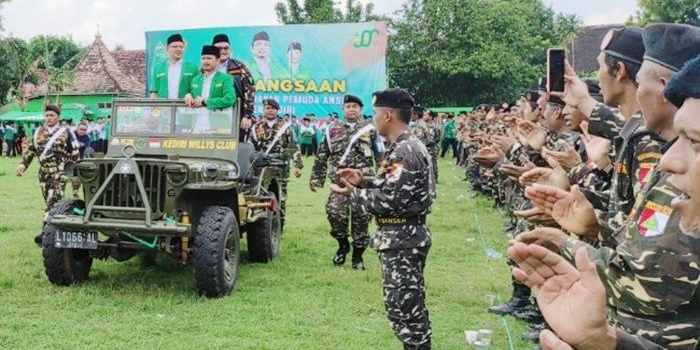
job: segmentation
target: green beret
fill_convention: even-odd
[[[364,107],[362,100],[358,97],[354,95],[353,95],[348,94],[344,96],[343,101],[344,105],[346,103],[357,103],[360,107]]]
[[[407,109],[411,110],[415,105],[413,97],[409,93],[402,89],[396,88],[386,90],[374,92],[372,96],[372,103],[374,107],[384,107],[398,109]]]
[[[664,94],[666,98],[677,107],[680,108],[687,98],[700,98],[700,86],[697,81],[700,81],[700,56],[697,57],[687,62],[683,68],[676,74],[672,78],[664,89]]]
[[[658,23],[649,25],[643,29],[643,39],[646,51],[643,59],[653,62],[669,69],[675,72],[679,71],[683,64],[700,54],[700,28],[688,25],[680,24]]]
[[[279,103],[275,100],[273,99],[264,99],[263,102],[263,106],[270,106],[275,109],[278,110],[280,109]]]

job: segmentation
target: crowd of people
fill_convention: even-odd
[[[651,24],[643,28],[628,27],[611,30],[600,45],[598,81],[581,80],[567,63],[564,92],[547,91],[546,79],[542,79],[538,89],[528,92],[517,102],[500,107],[484,106],[458,118],[459,162],[465,165],[465,174],[475,192],[489,194],[511,219],[504,228],[511,243],[509,254],[514,271],[512,296],[506,304],[490,307],[489,312],[512,315],[535,325],[525,337],[541,341],[545,349],[695,349],[700,335],[700,239],[697,189],[700,185],[697,169],[697,125],[694,121],[700,96],[700,28],[677,24]]]
[[[339,244],[329,263],[342,267],[350,253],[352,269],[365,270],[363,252],[370,246],[379,252],[386,311],[396,336],[407,349],[430,349],[431,328],[426,308],[423,270],[432,241],[426,222],[438,178],[437,160],[451,154],[456,164],[462,166],[473,191],[494,197],[495,204],[509,214],[504,237],[510,241],[509,264],[513,267],[512,296],[505,304],[488,308],[493,314],[510,314],[534,325],[525,336],[548,349],[694,349],[700,336],[700,258],[698,151],[700,129],[695,122],[700,102],[700,28],[677,24],[651,24],[644,28],[625,27],[611,30],[602,41],[597,80],[579,78],[568,62],[565,66],[565,89],[561,92],[549,91],[546,76],[516,102],[499,105],[481,105],[469,112],[438,114],[416,105],[409,93],[395,88],[372,95],[373,120],[362,115],[363,99],[352,95],[343,96],[342,117],[333,114],[321,122],[313,117],[280,116],[278,101],[265,99],[263,117],[252,116],[254,93],[245,65],[226,55],[227,36],[219,35],[202,48],[202,71],[196,73],[181,62],[183,38],[177,33],[168,38],[169,63],[156,68],[150,93],[153,98],[182,98],[189,106],[216,109],[233,107],[236,99],[241,100],[241,141],[252,143],[256,150],[288,154],[296,177],[301,177],[304,156],[315,157],[308,187],[315,193],[330,179],[330,193],[326,206],[331,236]],[[48,210],[62,195],[57,175],[63,161],[79,158],[79,150],[89,142],[92,148],[103,151],[109,138],[108,123],[81,123],[76,130],[58,125],[60,108],[50,105],[45,110],[46,123],[35,130],[16,173],[22,176],[34,157],[40,158],[40,179]],[[374,217],[379,226],[376,235],[368,234],[368,223]],[[281,208],[286,206],[286,180],[282,187]],[[95,140],[88,137],[99,129]]]

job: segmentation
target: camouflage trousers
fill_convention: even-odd
[[[436,183],[438,180],[438,151],[437,147],[432,147],[428,150],[431,157],[431,161],[433,166],[433,170],[434,176]]]
[[[337,239],[347,239],[349,231],[352,238],[352,246],[355,248],[367,248],[369,241],[368,224],[372,218],[371,214],[351,212],[350,207],[350,201],[349,197],[331,192],[326,205],[326,212],[331,228],[330,235]]]
[[[61,173],[57,172],[49,173],[41,171],[39,173],[39,182],[46,205],[45,210],[44,221],[46,221],[49,212],[57,202],[64,197],[64,193],[65,183],[60,180]]]
[[[430,349],[431,330],[428,311],[425,306],[425,296],[424,271],[426,260],[430,247],[423,247],[395,250],[381,250],[377,252],[379,257],[382,275],[382,279],[384,302],[388,318],[395,336],[404,344],[404,348],[413,349]]]

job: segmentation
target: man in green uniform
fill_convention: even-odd
[[[366,212],[376,216],[379,230],[371,239],[371,246],[377,250],[381,267],[385,308],[394,333],[406,350],[427,350],[431,348],[431,328],[425,301],[424,271],[426,260],[432,241],[431,234],[425,220],[435,197],[435,184],[432,172],[425,170],[431,168],[431,159],[426,148],[408,129],[414,101],[410,94],[400,88],[376,92],[372,95],[377,132],[392,143],[385,156],[385,163],[375,177],[365,177],[360,169],[341,168],[337,173],[343,180],[343,185],[332,184],[331,191],[349,196],[353,211]]]
[[[247,66],[250,67],[254,79],[266,82],[271,79],[278,79],[286,76],[284,67],[271,58],[271,47],[269,35],[264,30],[255,34],[252,40],[251,51],[253,58]]]
[[[338,168],[351,168],[360,170],[364,176],[371,176],[375,173],[372,168],[375,155],[372,145],[374,137],[374,131],[370,120],[363,120],[361,115],[363,104],[359,97],[352,95],[344,95],[343,106],[344,121],[336,120],[327,126],[325,137],[319,146],[310,180],[310,190],[315,192],[324,185],[327,175],[333,184],[342,185],[340,177],[335,173]],[[364,212],[351,211],[348,197],[343,195],[331,192],[326,205],[327,217],[331,227],[331,236],[338,241],[338,248],[332,260],[334,266],[342,266],[345,262],[346,256],[350,251],[351,244],[348,240],[348,232],[352,238],[352,268],[364,270],[365,268],[362,256],[369,243],[368,225],[372,216]]]
[[[192,80],[198,73],[199,68],[193,63],[184,61],[183,57],[185,46],[184,40],[180,34],[173,34],[167,38],[167,45],[168,61],[158,62],[154,67],[150,81],[150,94],[151,98],[157,98],[180,99],[190,92],[191,84]]]
[[[46,205],[45,209],[44,224],[49,212],[57,201],[63,198],[65,185],[61,178],[64,173],[65,162],[78,160],[79,154],[79,145],[76,137],[68,127],[59,126],[60,107],[53,105],[47,105],[44,112],[45,124],[36,131],[33,138],[29,143],[28,148],[16,170],[16,175],[22,177],[36,155],[39,160],[39,182]],[[41,246],[42,242],[42,233],[35,237],[35,243]]]
[[[287,165],[284,171],[281,182],[281,192],[282,198],[279,199],[281,211],[281,219],[283,226],[286,218],[286,207],[289,172],[289,166],[290,158],[294,163],[294,175],[297,179],[302,175],[303,163],[300,150],[294,140],[294,135],[292,131],[291,124],[283,122],[278,116],[278,112],[280,107],[277,101],[273,99],[263,99],[264,113],[264,120],[253,126],[252,131],[251,139],[256,151],[261,152],[265,152],[270,147],[270,154],[284,154],[287,158]]]

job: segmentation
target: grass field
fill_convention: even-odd
[[[327,188],[315,194],[308,190],[310,157],[301,180],[291,180],[288,220],[279,257],[269,264],[253,264],[243,261],[234,293],[221,299],[206,299],[197,296],[190,266],[182,268],[163,260],[155,267],[143,268],[137,258],[120,264],[112,260],[94,262],[90,282],[70,287],[57,287],[50,284],[44,274],[40,250],[32,241],[40,229],[43,206],[36,175],[37,164],[33,164],[24,179],[13,176],[18,159],[0,158],[0,335],[0,349],[375,349],[401,349],[400,343],[393,336],[383,309],[378,261],[373,250],[365,254],[366,272],[356,271],[347,266],[341,268],[333,267],[330,260],[336,248],[335,242],[328,234],[329,227],[324,210]],[[439,163],[441,173],[437,200],[428,221],[434,237],[426,268],[427,302],[432,323],[434,349],[468,349],[462,332],[467,329],[490,328],[495,332],[491,349],[509,349],[508,334],[512,335],[514,349],[532,349],[533,345],[520,340],[524,325],[509,317],[503,318],[487,313],[485,295],[493,292],[502,300],[509,298],[510,286],[509,271],[503,258],[488,258],[485,249],[493,249],[505,255],[506,239],[502,231],[503,215],[492,208],[492,202],[486,197],[473,197],[461,179],[463,171],[445,159]]]

